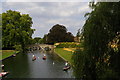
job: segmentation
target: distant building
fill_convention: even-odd
[[[74,37],[74,41],[76,42],[80,42],[80,37]]]

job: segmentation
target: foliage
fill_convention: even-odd
[[[57,24],[55,25],[50,29],[48,34],[47,37],[47,43],[52,44],[59,42],[70,42],[74,41],[74,35],[73,37],[72,33],[68,32],[67,31],[66,27],[62,25]]]
[[[67,32],[65,37],[65,41],[68,42],[73,42],[74,41],[74,37],[72,33],[71,32]]]
[[[80,37],[80,29],[78,29],[78,33],[77,31],[76,37]]]
[[[4,49],[12,49],[10,48],[14,49],[14,46],[18,45],[19,46],[20,44],[24,52],[25,45],[30,44],[32,39],[32,37],[31,37],[34,31],[34,29],[31,29],[32,23],[32,18],[28,15],[30,14],[20,14],[20,12],[9,10],[3,13],[2,14],[2,44],[3,42],[2,47]]]
[[[119,70],[120,65],[120,61],[119,63],[120,57],[120,47],[119,49],[120,42],[120,38],[118,33],[120,32],[120,9],[119,11],[120,6],[120,2],[117,3],[113,2],[106,2],[108,3],[100,2],[96,3],[98,4],[91,3],[92,10],[93,10],[92,12],[88,14],[88,17],[85,24],[83,28],[84,44],[84,50],[83,52],[79,51],[76,54],[75,52],[76,56],[74,58],[74,64],[79,71],[78,71],[76,72],[76,76],[80,78],[82,78],[94,80],[101,79],[99,80],[105,79],[105,80],[110,78],[119,79],[120,73],[120,68]],[[78,72],[78,75],[77,73]]]
[[[0,13],[0,51],[2,48],[2,15]]]
[[[46,44],[47,42],[47,34],[45,34],[43,38],[39,41],[39,43]]]
[[[72,56],[73,61],[72,61],[74,72],[73,72],[76,78],[83,78],[84,77],[83,70],[85,65],[84,62],[86,59],[85,60],[85,55],[83,51],[81,49],[77,48],[74,52],[74,54]],[[79,60],[79,64],[78,62]],[[78,74],[79,74],[79,75],[78,76]]]
[[[41,39],[40,37],[35,37],[34,39],[34,43],[39,43]]]
[[[58,48],[75,48],[80,46],[79,43],[71,42],[63,42],[59,43],[56,45],[56,44],[54,45]]]
[[[18,51],[22,51],[22,46],[20,45],[14,45],[15,50]]]

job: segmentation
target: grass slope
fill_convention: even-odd
[[[72,59],[72,51],[67,51],[63,49],[65,48],[55,48],[55,53],[56,53],[60,56],[65,60],[69,61],[71,64],[72,60],[71,57]]]
[[[16,53],[15,52],[14,50],[13,50],[0,50],[0,60],[4,59]],[[16,51],[17,54],[19,51]]]

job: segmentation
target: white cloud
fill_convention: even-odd
[[[85,13],[90,11],[89,6],[88,8],[88,3],[86,2],[82,2],[84,3],[80,2],[79,3],[73,2],[50,2],[52,3],[46,2],[48,3],[44,2],[7,2],[5,3],[4,1],[3,5],[3,9],[4,13],[5,11],[10,9],[13,10],[19,11],[23,14],[28,14],[32,17],[33,21],[33,27],[31,27],[36,29],[36,30],[33,36],[33,37],[38,36],[44,37],[42,36],[47,33],[48,33],[49,29],[54,25],[57,24],[61,24],[67,27],[69,31],[70,31],[75,35],[78,29],[82,27],[85,21],[84,15]]]
[[[52,24],[59,23],[59,20],[48,20],[47,22],[48,24]]]
[[[65,17],[70,16],[75,13],[72,11],[61,11],[60,14],[60,16],[64,16],[62,17],[67,16]]]
[[[85,12],[90,10],[89,6],[84,5],[84,6],[78,8],[78,12],[81,13]]]
[[[93,1],[98,2],[119,2],[120,0],[0,0],[3,2],[89,2]]]
[[[93,0],[2,0],[2,2],[6,1],[7,2],[88,2]]]

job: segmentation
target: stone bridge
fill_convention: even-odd
[[[34,45],[29,45],[30,48],[34,50],[35,49],[40,49],[41,48],[43,50],[47,47],[51,49],[54,49],[54,45],[41,44],[32,44]]]

